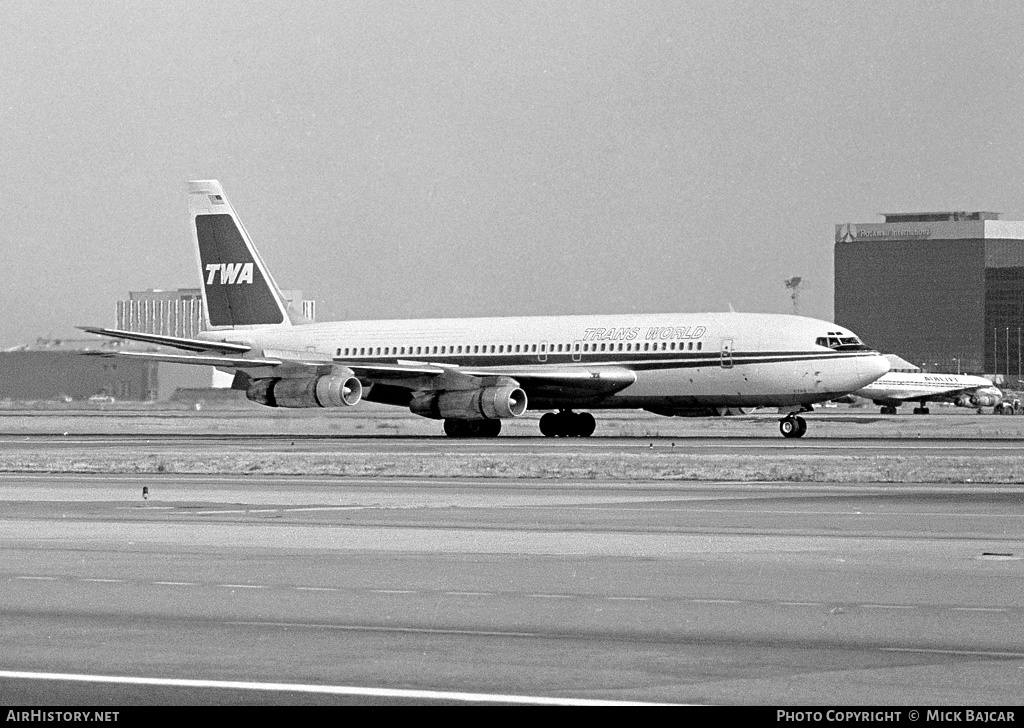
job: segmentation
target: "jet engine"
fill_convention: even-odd
[[[246,389],[246,395],[248,399],[269,407],[279,407],[298,408],[352,406],[358,403],[362,397],[362,384],[348,369],[348,373],[333,374],[316,377],[296,378],[265,378],[252,381]]]
[[[964,394],[958,397],[955,402],[956,406],[968,408],[989,407],[1000,404],[1002,397],[992,392],[978,391],[971,394]]]
[[[525,413],[527,406],[527,395],[521,388],[511,385],[486,387],[474,390],[444,391],[424,394],[413,399],[409,406],[411,413],[434,419],[458,419],[462,420],[503,419],[518,417]]]

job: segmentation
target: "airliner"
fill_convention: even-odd
[[[95,327],[80,327],[91,333],[176,348],[182,352],[124,351],[106,355],[210,366],[234,374],[233,388],[244,390],[248,399],[269,407],[326,408],[354,406],[363,400],[403,407],[420,416],[443,421],[443,433],[453,437],[491,437],[499,435],[503,421],[523,416],[529,410],[548,410],[539,419],[539,432],[548,437],[589,437],[596,429],[592,410],[640,409],[666,416],[712,416],[740,408],[779,408],[781,434],[788,438],[804,436],[808,424],[798,413],[812,411],[811,406],[861,389],[888,371],[889,362],[848,330],[829,322],[797,316],[732,312],[309,322],[288,304],[217,180],[189,182],[189,209],[202,286],[203,329],[194,339]]]
[[[1003,392],[986,378],[971,375],[928,373],[888,372],[869,385],[852,393],[851,397],[858,397],[870,400],[881,407],[881,414],[896,414],[899,405],[914,401],[919,405],[913,409],[913,414],[929,414],[928,402],[948,402],[960,407],[978,408],[995,407],[997,412],[1002,412]],[[850,397],[845,400],[853,401]]]

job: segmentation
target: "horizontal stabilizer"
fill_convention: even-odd
[[[282,360],[265,358],[250,358],[219,356],[209,356],[148,352],[126,351],[109,352],[99,351],[85,351],[82,355],[91,356],[139,359],[172,363],[198,365],[204,365],[228,368],[249,368],[269,366],[278,366],[283,364]]]
[[[251,347],[247,345],[216,341],[210,341],[144,333],[114,329],[94,327],[77,327],[86,332],[109,337],[142,342],[199,352],[206,351],[219,351],[227,353],[244,353],[250,351]]]

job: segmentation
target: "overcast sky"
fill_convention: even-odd
[[[199,278],[187,221],[186,180],[218,178],[280,284],[317,300],[319,319],[697,311],[793,312],[785,278],[804,277],[799,313],[831,320],[834,224],[878,221],[878,212],[963,209],[1001,211],[1006,219],[1023,219],[1024,13],[1017,2],[701,2],[501,1],[151,2],[8,0],[0,33],[0,223],[5,311],[0,328],[0,347],[75,334],[74,325],[113,325],[116,301],[132,290],[197,286]]]

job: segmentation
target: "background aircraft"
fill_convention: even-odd
[[[1004,393],[987,379],[977,376],[956,374],[889,372],[880,378],[839,401],[853,401],[853,397],[868,399],[880,406],[882,414],[895,414],[900,405],[910,402],[919,403],[913,410],[914,414],[929,414],[928,402],[948,402],[960,407],[980,408],[995,407],[998,413],[1004,410]]]
[[[421,416],[442,420],[449,436],[497,436],[502,420],[522,416],[528,408],[554,410],[540,417],[540,431],[547,436],[590,436],[597,425],[592,415],[575,409],[639,408],[667,416],[714,415],[733,407],[778,407],[781,434],[800,438],[807,424],[797,413],[865,386],[889,369],[888,360],[833,323],[798,316],[737,313],[698,313],[356,321],[309,323],[289,311],[275,282],[216,180],[190,182],[189,206],[202,283],[204,329],[195,340],[84,326],[92,333],[174,347],[188,353],[122,352],[108,355],[214,366],[235,374],[233,387],[245,390],[249,399],[270,407],[328,407],[356,405],[361,399],[404,407]]]

